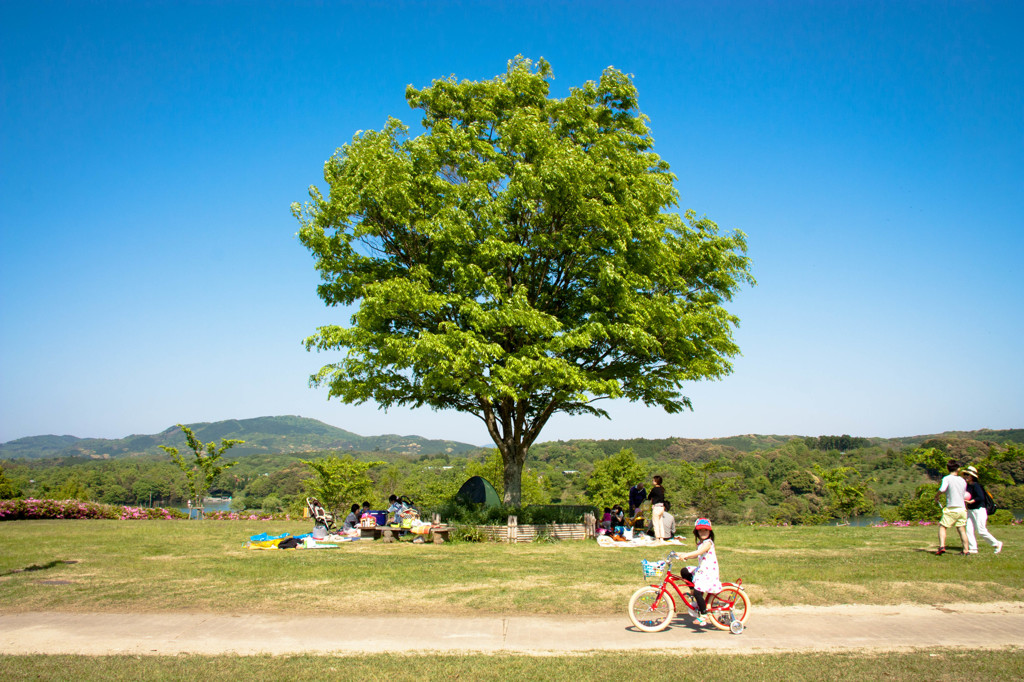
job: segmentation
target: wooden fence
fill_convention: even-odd
[[[543,534],[556,540],[580,540],[596,538],[596,517],[591,513],[586,513],[582,523],[572,524],[519,524],[517,516],[509,516],[507,526],[491,526],[483,525],[475,526],[489,541],[520,543],[532,542],[539,536]]]

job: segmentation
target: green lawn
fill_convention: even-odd
[[[468,679],[473,680],[627,680],[748,680],[784,682],[829,679],[858,680],[1018,680],[1024,678],[1024,650],[970,652],[941,649],[918,652],[860,654],[853,653],[716,655],[705,652],[675,655],[611,651],[606,654],[574,656],[473,655],[384,655],[340,657],[302,656],[185,656],[161,657],[109,656],[0,656],[0,680],[62,680],[133,681],[248,679],[303,681],[331,679],[405,681]],[[615,649],[615,642],[608,642],[608,649]]]
[[[0,611],[173,611],[393,613],[396,588],[402,593],[402,610],[409,614],[609,614],[621,612],[631,593],[641,584],[640,559],[662,557],[666,550],[635,548],[605,549],[592,542],[512,545],[448,543],[440,546],[359,541],[334,550],[250,551],[242,546],[252,533],[305,533],[307,522],[66,521],[0,522]],[[1016,601],[1024,591],[1024,527],[997,527],[992,530],[1007,546],[998,557],[984,544],[979,555],[964,557],[954,554],[935,557],[936,529],[931,526],[902,528],[792,527],[722,527],[716,529],[723,580],[742,578],[755,605]]]

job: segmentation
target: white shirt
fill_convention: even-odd
[[[954,508],[959,507],[965,507],[965,493],[967,485],[966,481],[962,478],[953,473],[943,477],[940,487],[939,492],[945,492],[946,496],[946,507]]]

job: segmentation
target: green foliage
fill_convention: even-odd
[[[316,460],[302,460],[312,471],[314,476],[304,482],[307,492],[318,499],[325,508],[338,517],[346,504],[358,504],[372,493],[373,485],[367,472],[372,468],[383,464],[383,462],[360,462],[347,454],[341,457],[331,456]]]
[[[169,454],[174,462],[185,475],[190,499],[193,507],[201,511],[204,498],[217,477],[225,470],[235,465],[237,462],[221,462],[222,455],[228,450],[244,441],[225,438],[218,447],[214,442],[204,443],[197,439],[189,427],[178,424],[185,436],[187,444],[193,453],[193,459],[190,463],[180,454],[177,448],[164,445],[158,446]]]
[[[987,525],[1006,526],[1012,524],[1014,521],[1014,516],[1009,510],[1003,509],[998,509],[993,515],[988,517]]]
[[[617,504],[622,504],[627,498],[628,491],[631,485],[648,480],[649,476],[647,466],[638,461],[632,450],[622,449],[617,453],[595,464],[593,473],[587,481],[587,497],[598,508],[611,507]]]
[[[487,542],[487,536],[484,531],[478,528],[474,525],[464,524],[456,524],[449,533],[449,539],[455,543],[465,542],[476,543]]]
[[[912,495],[906,498],[894,509],[884,511],[882,515],[886,521],[893,521],[897,520],[910,521],[937,520],[940,514],[940,508],[935,501],[935,496],[939,488],[939,484],[930,483],[919,486]]]
[[[867,498],[867,486],[853,467],[839,467],[826,470],[816,465],[815,470],[822,479],[829,495],[829,507],[828,511],[847,523],[852,515],[870,512],[873,508],[873,504]]]
[[[523,498],[529,503],[588,504],[587,484],[598,463],[627,448],[633,451],[638,463],[663,476],[666,493],[677,517],[695,514],[695,494],[704,476],[699,466],[719,459],[743,484],[718,503],[717,518],[736,523],[809,523],[836,516],[825,479],[812,477],[807,492],[796,493],[786,481],[791,473],[850,467],[860,472],[850,480],[866,485],[866,498],[893,513],[900,504],[915,498],[915,490],[930,479],[922,467],[904,462],[906,452],[882,443],[844,453],[809,449],[802,438],[750,436],[747,441],[774,445],[765,450],[742,451],[721,445],[723,439],[705,440],[688,439],[581,441],[542,443],[531,450],[532,463],[523,470]],[[166,455],[103,459],[78,457],[3,461],[4,476],[26,497],[57,499],[86,498],[123,505],[184,506],[190,494],[180,470]],[[436,511],[471,474],[494,476],[500,488],[503,463],[496,449],[478,451],[468,458],[455,455],[403,455],[382,452],[380,459],[390,463],[367,471],[374,488],[365,498],[379,509],[390,493],[410,495],[424,512]],[[273,495],[285,511],[300,516],[307,492],[303,483],[312,473],[296,453],[248,454],[215,481],[208,494],[233,498],[231,509],[261,515],[266,496]],[[985,477],[985,461],[1012,483],[985,484],[1001,509],[1024,510],[1024,487],[1016,483],[1024,467],[1017,445],[968,444],[946,437],[942,446],[954,451],[978,453],[973,461]],[[312,452],[304,458],[312,460],[344,454],[337,452]],[[926,500],[926,520],[937,519],[937,506]],[[369,453],[349,453],[356,461],[379,461]]]
[[[909,465],[917,464],[924,468],[931,476],[939,478],[947,474],[947,463],[950,458],[949,454],[940,448],[934,447],[917,448],[909,452],[905,455],[905,462]]]
[[[738,351],[731,333],[738,320],[723,308],[744,283],[752,283],[743,233],[720,234],[717,224],[688,210],[682,217],[673,210],[679,197],[668,165],[655,154],[647,119],[637,110],[637,92],[629,76],[609,67],[597,82],[587,82],[563,99],[549,98],[550,65],[516,57],[503,74],[486,81],[435,80],[430,87],[406,90],[409,106],[422,111],[426,134],[411,138],[404,123],[390,118],[382,130],[359,132],[324,165],[328,196],[312,186],[307,205],[293,204],[301,242],[311,250],[323,281],[317,292],[329,306],[359,304],[350,327],[325,325],[306,341],[309,349],[344,352],[341,361],[324,366],[311,380],[344,402],[454,409],[479,416],[502,455],[504,501],[521,502],[521,476],[529,449],[554,413],[607,415],[594,401],[620,397],[677,412],[691,405],[680,389],[685,382],[726,376]]]
[[[798,469],[789,472],[786,478],[786,482],[794,493],[799,494],[806,494],[814,492],[817,488],[818,484],[813,475],[807,471]]]
[[[692,505],[696,508],[698,515],[715,521],[722,520],[724,507],[731,501],[736,499],[739,491],[743,488],[743,480],[728,462],[720,459],[700,465],[697,469],[696,485],[692,492]]]
[[[19,488],[14,482],[7,478],[2,466],[0,466],[0,499],[11,499],[19,497],[21,493]]]
[[[852,437],[847,434],[840,436],[820,436],[816,438],[810,437],[805,438],[804,441],[808,448],[822,450],[836,450],[841,452],[845,452],[854,449],[866,447],[870,445],[870,439]]]

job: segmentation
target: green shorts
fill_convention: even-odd
[[[967,520],[967,512],[965,507],[944,507],[940,524],[941,525],[948,528],[953,527],[965,527]]]

